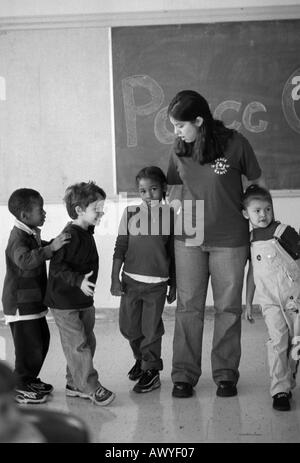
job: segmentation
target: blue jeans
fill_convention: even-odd
[[[226,380],[232,381],[236,384],[239,377],[238,369],[241,355],[241,329],[242,293],[244,270],[248,255],[248,246],[230,248],[208,247],[201,246],[191,247],[186,247],[184,241],[175,240],[175,249],[177,292],[177,304],[173,345],[173,362],[171,375],[173,382],[187,382],[195,387],[201,374],[202,343],[204,320],[204,313],[209,277],[211,278],[215,312],[213,342],[211,356],[212,373],[215,383]]]
[[[93,365],[93,358],[96,346],[96,339],[93,331],[95,323],[95,307],[78,310],[71,310],[51,309],[55,322],[59,330],[62,346],[67,363],[66,381],[69,386],[79,389],[82,392],[89,394],[93,392],[99,387],[98,374]]]

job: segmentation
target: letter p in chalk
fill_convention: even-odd
[[[131,76],[122,80],[122,89],[124,106],[127,138],[127,146],[132,147],[137,146],[137,123],[136,125],[137,116],[147,116],[157,111],[160,107],[164,99],[164,94],[162,89],[156,81],[147,75],[142,75],[138,76]],[[138,87],[145,88],[150,94],[151,98],[150,102],[139,106],[136,105],[134,95],[134,88]]]

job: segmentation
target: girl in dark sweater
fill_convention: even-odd
[[[132,390],[139,393],[147,392],[160,387],[159,371],[163,368],[161,356],[161,342],[164,329],[162,317],[166,296],[169,305],[176,299],[175,271],[173,247],[173,235],[174,223],[172,211],[168,205],[161,203],[165,196],[167,186],[165,174],[158,167],[152,166],[141,170],[136,177],[137,186],[143,203],[137,206],[130,206],[125,209],[120,224],[113,259],[111,294],[115,296],[121,296],[121,302],[119,315],[120,331],[129,342],[136,362],[128,374],[131,380],[139,380]],[[123,266],[122,282],[119,275]]]

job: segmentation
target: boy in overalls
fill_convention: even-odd
[[[270,338],[267,343],[271,383],[270,392],[273,399],[273,408],[282,411],[290,410],[291,389],[295,387],[299,355],[300,327],[299,319],[300,303],[300,238],[296,230],[275,220],[274,215],[272,197],[268,191],[256,185],[251,185],[245,192],[243,200],[243,215],[252,224],[251,240],[251,258],[247,278],[246,301],[246,319],[252,322],[252,304],[255,288],[267,327]]]

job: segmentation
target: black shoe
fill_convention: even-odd
[[[232,397],[237,395],[237,389],[235,384],[231,381],[220,381],[217,388],[216,395],[222,397]]]
[[[193,394],[193,388],[191,384],[184,382],[175,382],[174,385],[173,389],[172,394],[173,397],[182,398],[188,398],[192,396]]]
[[[15,390],[15,401],[21,404],[38,404],[46,402],[47,400],[48,395],[47,394],[34,391],[29,384],[25,386],[17,387]]]
[[[138,393],[142,393],[149,392],[155,389],[160,387],[161,383],[160,384],[159,371],[154,369],[153,369],[149,369],[145,371],[144,371],[137,384],[134,386],[133,391],[137,392]]]
[[[282,393],[278,393],[273,396],[273,408],[280,411],[286,411],[290,410],[289,393],[281,392]]]
[[[143,370],[141,368],[141,360],[137,359],[134,365],[128,373],[129,379],[133,381],[135,381],[139,379],[142,375],[143,374]]]
[[[43,382],[38,378],[37,378],[30,383],[30,387],[36,392],[44,394],[50,394],[53,390],[54,389],[52,385]]]

